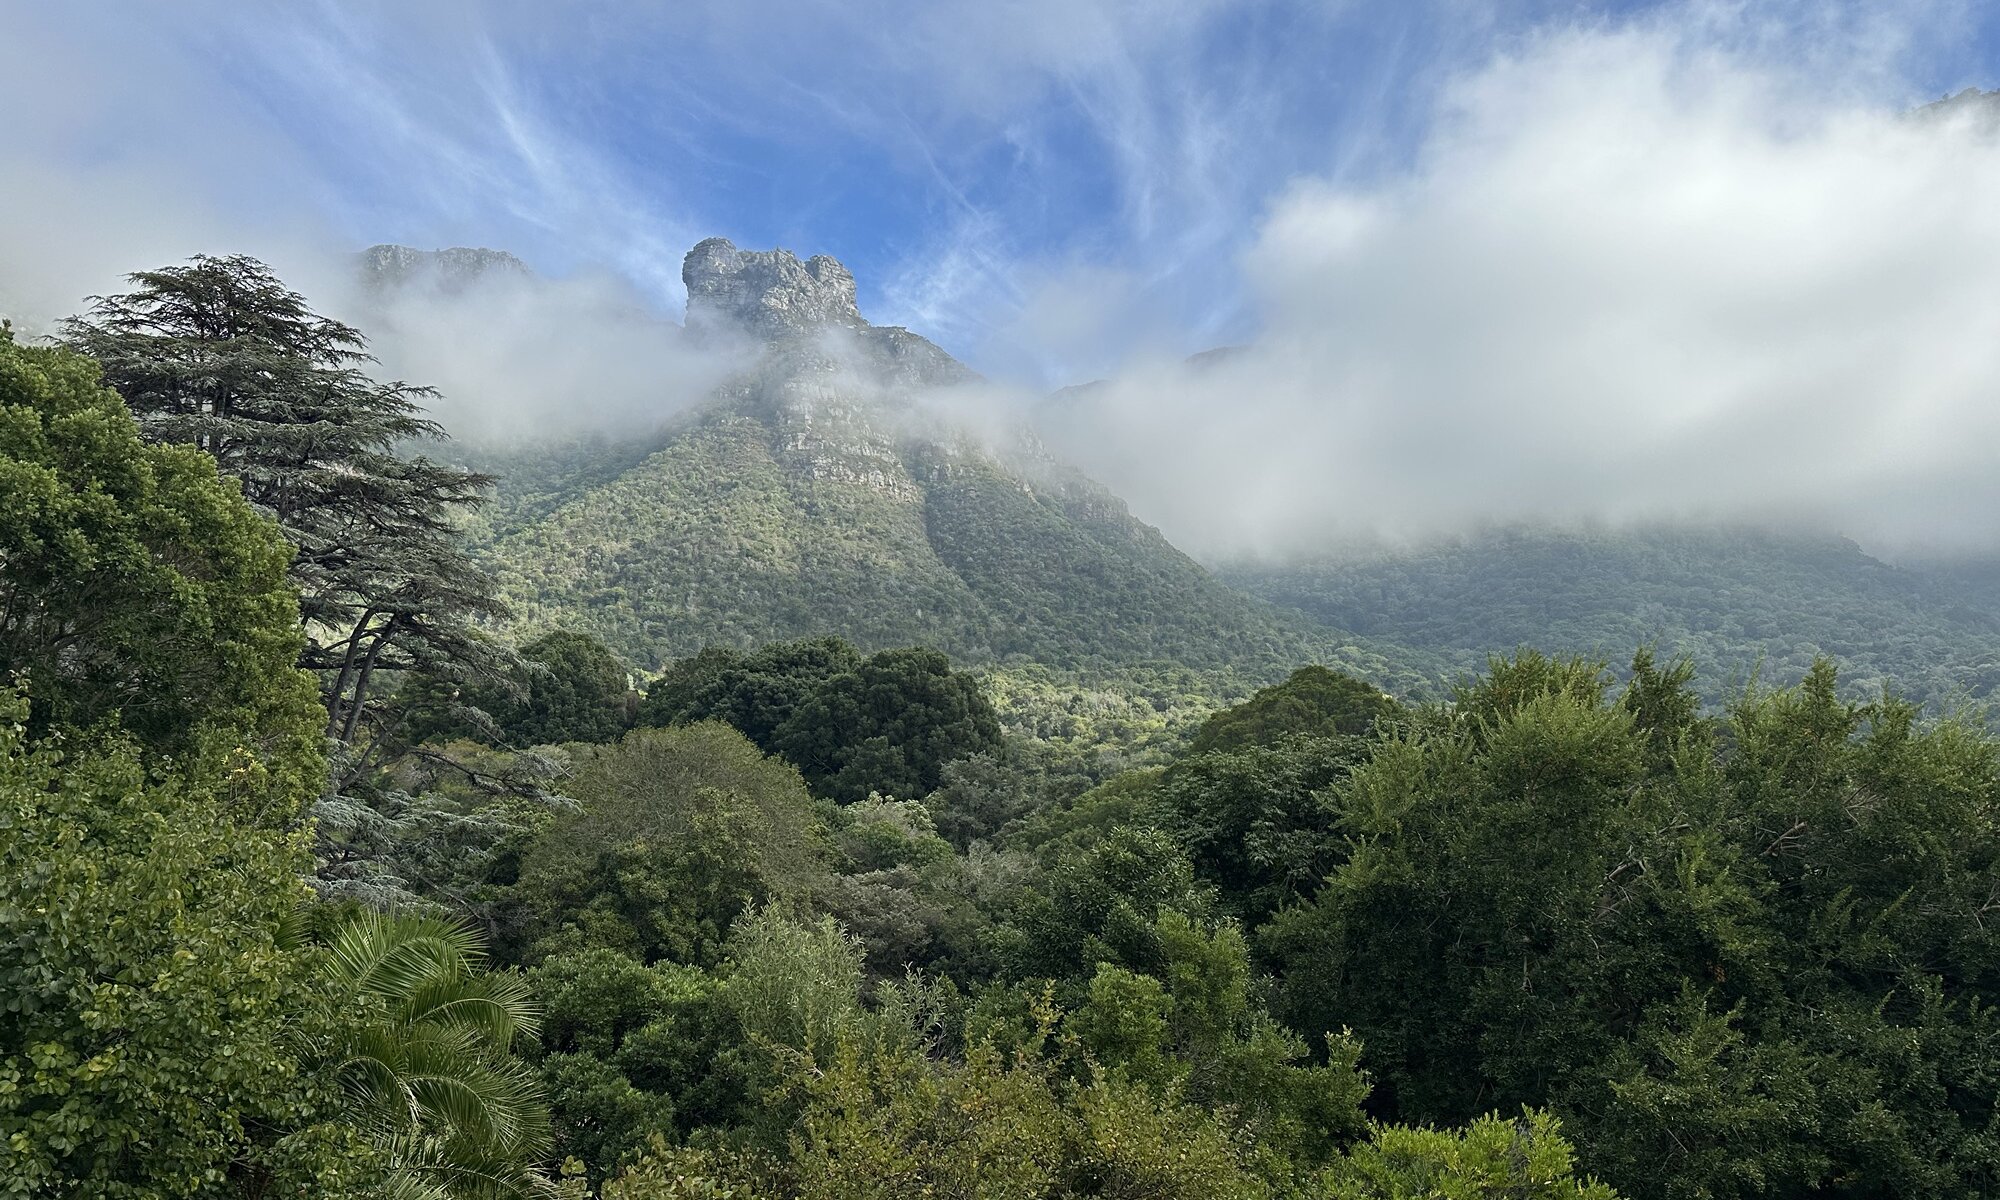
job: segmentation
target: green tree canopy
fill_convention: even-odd
[[[1188,748],[1195,753],[1273,744],[1287,736],[1301,734],[1323,736],[1368,734],[1382,721],[1401,711],[1396,701],[1371,684],[1344,673],[1316,665],[1298,669],[1283,682],[1257,691],[1249,700],[1211,715],[1196,732]]]
[[[1167,833],[1142,825],[1118,826],[1099,843],[1087,847],[1059,846],[1050,867],[1035,884],[1008,898],[1006,919],[994,938],[1010,978],[1085,980],[1102,961],[1153,973],[1164,968],[1165,952],[1159,937],[1158,919],[1166,911],[1206,920],[1215,910],[1212,890],[1199,885],[1182,850]]]
[[[823,875],[824,835],[812,802],[797,772],[780,760],[767,757],[738,732],[715,721],[687,727],[637,730],[615,745],[577,748],[568,788],[581,810],[554,816],[521,854],[518,876],[502,906],[514,944],[528,951],[547,939],[547,952],[607,945],[651,962],[663,958],[706,965],[718,960],[726,933],[739,913],[771,896],[803,896]]]
[[[155,755],[181,756],[244,746],[269,768],[270,794],[243,798],[266,817],[289,818],[318,785],[322,764],[310,679],[293,667],[301,648],[297,603],[284,574],[289,551],[276,530],[217,475],[214,459],[189,448],[146,445],[118,395],[100,385],[95,364],[65,350],[23,347],[0,329],[0,634],[0,671],[26,677],[32,698],[31,732],[117,725]]]
[[[1341,847],[1331,790],[1370,755],[1373,742],[1360,736],[1289,734],[1276,745],[1247,744],[1232,750],[1214,750],[1185,756],[1165,772],[1151,797],[1150,814],[1179,840],[1201,878],[1217,886],[1225,907],[1245,919],[1261,922],[1284,905],[1311,896],[1339,859]]]
[[[692,1126],[729,1119],[742,1098],[740,1089],[726,1086],[734,1079],[717,1079],[716,1065],[725,1052],[714,977],[698,969],[665,961],[646,965],[627,955],[601,946],[549,957],[529,974],[546,1014],[541,1038],[533,1051],[549,1091],[558,1154],[582,1159],[597,1181],[643,1149],[652,1135],[684,1135]]]
[[[337,921],[325,947],[301,937],[306,838],[235,823],[235,792],[260,788],[263,767],[245,754],[231,767],[153,781],[130,747],[95,746],[69,756],[24,738],[25,703],[0,698],[0,993],[0,1195],[215,1196],[326,1195],[465,1198],[537,1192],[546,1116],[539,1090],[507,1049],[515,1031],[532,1032],[536,1016],[517,977],[484,972],[474,937],[435,918],[354,915]]]
[[[505,744],[520,747],[567,742],[605,743],[616,739],[627,726],[628,670],[596,639],[588,634],[558,630],[523,645],[518,653],[522,663],[510,670],[506,685],[485,685],[468,689],[465,700],[488,713]]]
[[[775,750],[775,731],[832,678],[858,669],[864,659],[860,652],[840,637],[826,637],[768,644],[749,654],[714,646],[670,666],[648,690],[639,715],[642,724],[662,726],[719,720],[729,723],[767,751]]]
[[[777,727],[772,736],[774,747],[798,768],[820,793],[843,802],[857,802],[873,791],[919,801],[940,784],[945,763],[967,755],[997,750],[1002,743],[997,717],[972,676],[952,671],[948,657],[932,649],[911,648],[878,652],[852,670],[831,677]]]
[[[1271,1047],[1235,1041],[1236,1095],[1215,1096],[1216,1060],[1197,1057],[1192,1079],[1158,1056],[1160,1042],[1221,1032],[1239,1010],[1239,975],[1182,961],[1172,1001],[1157,982],[1113,968],[1098,973],[1084,1008],[1069,1014],[1040,997],[1027,1001],[1022,1029],[1007,1038],[970,1030],[962,1051],[948,1051],[925,1036],[940,997],[920,980],[884,987],[881,1006],[871,1013],[859,1003],[856,955],[829,926],[800,925],[765,913],[745,924],[746,947],[724,986],[780,1073],[765,1086],[782,1119],[773,1137],[673,1146],[663,1137],[603,1188],[606,1200],[688,1200],[695,1197],[795,1197],[799,1200],[882,1200],[915,1195],[968,1200],[998,1196],[1201,1198],[1287,1196],[1307,1200],[1499,1200],[1617,1200],[1610,1188],[1575,1177],[1569,1144],[1546,1112],[1482,1120],[1464,1133],[1361,1124],[1354,1103],[1365,1084],[1343,1064],[1260,1073]],[[1191,954],[1211,967],[1240,956],[1241,946],[1183,930],[1206,947]]]
[[[1600,1182],[1575,1177],[1575,1151],[1550,1113],[1529,1110],[1511,1121],[1495,1115],[1481,1117],[1461,1133],[1428,1128],[1378,1127],[1371,1138],[1327,1171],[1321,1182],[1323,1200],[1541,1200],[1618,1200],[1615,1191]]]
[[[291,567],[309,640],[302,664],[320,673],[329,735],[347,743],[382,721],[373,702],[378,672],[415,668],[451,677],[492,667],[496,657],[472,621],[499,613],[492,582],[456,544],[456,517],[481,500],[489,479],[404,453],[407,444],[441,438],[440,428],[419,414],[428,389],[370,379],[365,339],[353,328],[315,313],[263,264],[251,258],[199,256],[187,264],[131,274],[132,292],[94,299],[88,315],[65,323],[66,340],[102,364],[105,380],[126,399],[148,440],[196,447],[212,456],[252,503],[275,518],[297,551]]]
[[[300,1062],[303,1042],[332,1034],[309,956],[291,950],[293,913],[308,894],[298,876],[307,861],[299,838],[233,824],[231,791],[256,784],[254,761],[209,779],[182,777],[155,784],[131,748],[88,748],[68,755],[23,739],[24,703],[0,698],[0,995],[0,1195],[208,1196],[303,1193],[371,1178],[371,1158],[338,1121],[336,1092]]]
[[[1363,1038],[1381,1115],[1456,1124],[1495,1105],[1552,1104],[1577,1139],[1582,1162],[1631,1197],[1684,1198],[1816,1193],[1835,1188],[1903,1195],[1980,1193],[1992,1187],[2000,1139],[2000,1088],[1984,1066],[2000,1039],[2000,944],[1981,911],[2000,891],[2000,748],[1983,728],[1955,718],[1926,726],[1905,703],[1845,704],[1824,662],[1796,689],[1744,698],[1717,737],[1686,692],[1687,672],[1640,657],[1623,696],[1610,696],[1601,664],[1521,655],[1385,743],[1330,794],[1331,818],[1346,842],[1323,890],[1266,927],[1265,945],[1283,975],[1283,1010],[1300,1031],[1348,1022]]]
[[[765,750],[781,755],[798,767],[817,793],[850,804],[877,792],[903,799],[921,799],[941,784],[945,764],[965,756],[997,751],[1002,744],[998,718],[973,676],[952,670],[949,659],[938,651],[916,647],[881,652],[865,658],[843,639],[828,637],[768,645],[749,655],[714,647],[672,666],[649,689],[640,709],[641,724],[668,725],[711,719],[728,722]]]

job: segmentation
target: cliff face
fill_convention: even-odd
[[[737,329],[759,338],[772,339],[833,327],[859,329],[868,327],[857,308],[855,278],[842,264],[827,255],[814,256],[803,263],[788,250],[742,251],[725,238],[709,238],[696,245],[684,259],[682,277],[688,293],[687,322],[691,330],[725,327]]]
[[[372,287],[384,289],[421,284],[436,286],[448,292],[460,291],[480,281],[498,276],[526,279],[533,275],[525,263],[511,253],[491,249],[458,247],[427,251],[399,245],[384,244],[371,247],[361,253],[362,281]]]
[[[782,468],[802,478],[865,488],[897,501],[920,502],[919,465],[945,447],[960,455],[973,449],[951,430],[925,418],[922,401],[928,393],[975,380],[975,376],[935,344],[902,328],[872,326],[858,311],[854,276],[838,260],[822,254],[803,261],[787,250],[744,251],[722,238],[700,242],[683,261],[688,327],[692,334],[745,347],[746,367],[719,389],[719,407],[753,419],[772,431],[772,450]],[[1008,440],[1007,454],[1035,457],[1039,449],[1023,427]]]
[[[1986,132],[2000,132],[2000,89],[1989,91],[1968,87],[1955,94],[1918,108],[1914,115],[1921,119],[1936,120],[1971,120]]]

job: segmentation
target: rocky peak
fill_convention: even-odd
[[[520,259],[508,252],[483,248],[455,247],[428,251],[400,245],[385,244],[373,246],[362,252],[362,267],[365,279],[377,286],[395,286],[419,280],[430,280],[448,291],[455,291],[491,274],[527,278],[533,273]]]
[[[829,326],[866,329],[868,324],[858,311],[854,276],[831,256],[818,255],[802,262],[789,250],[744,251],[725,238],[711,238],[698,243],[685,258],[682,273],[688,296],[687,325],[694,330],[716,327],[736,327],[761,338],[772,339]]]
[[[2000,90],[1984,91],[1970,86],[1959,92],[1919,108],[1914,112],[1919,118],[1940,121],[1967,119],[1984,132],[2000,132]]]

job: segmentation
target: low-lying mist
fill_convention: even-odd
[[[349,300],[377,355],[381,374],[435,387],[439,393],[431,414],[457,439],[477,445],[502,446],[580,435],[644,432],[705,400],[725,377],[742,364],[740,350],[690,339],[681,326],[658,312],[634,289],[610,274],[588,274],[555,281],[521,273],[491,272],[461,283],[422,273],[383,289],[362,289]]]
[[[107,209],[103,235],[91,241],[0,244],[0,311],[24,337],[54,336],[62,318],[85,311],[89,296],[124,290],[126,272],[181,263],[194,253],[249,253],[268,262],[290,288],[303,293],[317,311],[359,327],[376,359],[370,373],[437,389],[430,413],[454,438],[477,447],[500,448],[538,440],[647,431],[706,399],[720,381],[743,364],[742,347],[697,342],[630,284],[607,272],[587,272],[561,279],[496,270],[471,279],[449,279],[421,269],[387,286],[367,276],[359,252],[314,239],[253,234],[230,237],[198,211],[154,213],[155,220],[132,222]]]

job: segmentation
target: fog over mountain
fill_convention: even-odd
[[[474,541],[522,626],[587,630],[632,663],[655,667],[715,645],[743,648],[834,631],[869,649],[922,643],[977,663],[1036,663],[1092,672],[1146,670],[1168,661],[1223,677],[1261,677],[1302,656],[1339,663],[1402,687],[1422,684],[1427,663],[1362,644],[1234,592],[1140,521],[1114,495],[1046,452],[1013,403],[919,333],[867,321],[857,304],[854,277],[834,257],[748,249],[711,237],[685,256],[686,346],[734,367],[700,409],[607,439],[524,446],[480,461],[502,480],[498,502],[482,519]],[[473,252],[428,259],[385,249],[381,257],[438,268],[475,260]]]
[[[706,400],[741,357],[729,343],[698,343],[628,283],[606,272],[589,272],[562,279],[543,278],[505,251],[465,248],[425,251],[378,245],[363,255],[349,281],[336,290],[351,318],[369,334],[381,374],[426,383],[440,390],[434,414],[455,437],[477,444],[501,444],[587,433],[614,434],[649,429]]]

